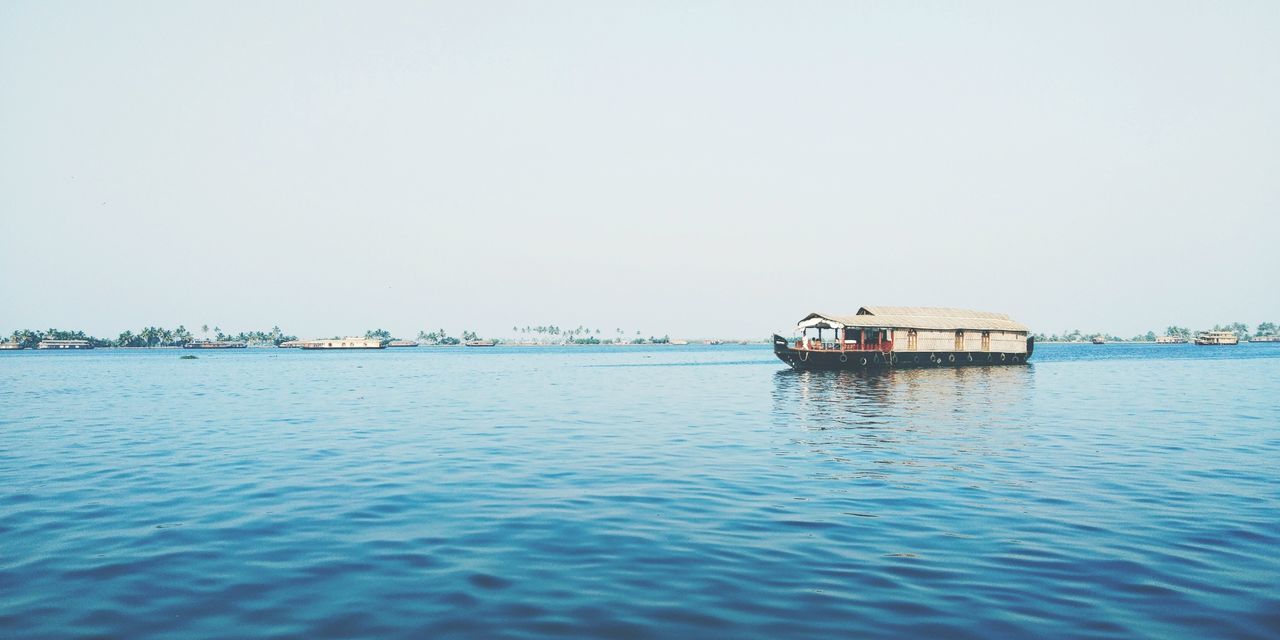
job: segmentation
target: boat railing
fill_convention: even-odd
[[[862,343],[851,341],[840,342],[809,340],[797,340],[794,345],[797,350],[814,351],[859,352],[888,352],[892,350],[893,341]]]

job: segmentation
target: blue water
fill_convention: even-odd
[[[0,637],[464,637],[482,638],[653,637],[1278,637],[1280,625],[1280,344],[1228,346],[1038,345],[1030,367],[909,370],[879,375],[788,372],[766,347],[694,347],[426,349],[336,353],[265,350],[202,353],[193,361],[172,350],[0,353]]]

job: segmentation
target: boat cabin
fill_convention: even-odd
[[[93,344],[87,340],[79,339],[46,339],[39,342],[36,348],[39,349],[94,349]]]
[[[799,322],[796,328],[801,337],[793,343],[796,350],[851,352],[932,352],[937,353],[976,352],[1027,353],[1028,328],[1003,314],[962,309],[923,307],[877,307],[861,307],[855,315],[811,313]]]

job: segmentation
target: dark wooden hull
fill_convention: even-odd
[[[1026,364],[1034,349],[1034,340],[1028,337],[1026,353],[991,352],[885,352],[875,351],[853,352],[825,351],[809,351],[796,349],[784,338],[774,334],[773,339],[775,355],[785,363],[796,369],[857,370],[884,368],[924,368],[978,366],[1018,365]]]

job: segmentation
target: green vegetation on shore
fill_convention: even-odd
[[[136,331],[126,330],[113,339],[91,336],[82,331],[51,328],[44,330],[25,329],[13,331],[7,340],[27,348],[34,348],[43,340],[85,340],[97,347],[180,347],[198,339],[182,325],[174,329],[150,326]],[[611,334],[581,326],[574,329],[564,329],[555,325],[537,326],[511,327],[516,344],[552,345],[667,344],[671,342],[669,335],[644,337],[639,330],[632,335],[618,327]],[[1039,333],[1033,334],[1038,342],[1088,342],[1097,336],[1109,342],[1155,342],[1158,336],[1171,336],[1190,341],[1198,331],[1178,326],[1168,326],[1161,335],[1153,331],[1127,338],[1103,332],[1087,333],[1077,329],[1054,334]],[[232,341],[261,346],[282,344],[299,338],[285,333],[277,325],[269,331],[252,331],[229,334],[214,325],[211,338],[220,341]],[[1247,325],[1237,322],[1215,326],[1211,330],[1233,332],[1243,341],[1262,336],[1280,336],[1280,326],[1272,322],[1261,322],[1251,334]],[[419,331],[416,337],[418,343],[436,345],[459,345],[466,341],[479,340],[480,336],[474,331],[464,330],[460,338],[449,335],[445,328],[431,331]],[[364,337],[389,342],[396,339],[388,330],[378,328],[366,331]],[[210,339],[210,326],[201,325],[201,339]]]
[[[670,342],[670,337],[665,335],[661,337],[650,336],[646,339],[638,329],[632,333],[619,327],[608,333],[598,327],[594,329],[580,325],[575,328],[563,328],[557,325],[527,325],[511,327],[512,333],[520,343],[533,344],[575,344],[582,345],[605,344],[666,344]]]
[[[643,337],[640,331],[634,331],[634,337],[630,337],[620,328],[615,328],[613,336],[604,335],[601,329],[592,329],[582,326],[571,329],[564,329],[556,325],[522,326],[511,327],[512,340],[494,339],[500,343],[509,343],[513,341],[518,344],[555,345],[641,344],[670,344],[670,336],[654,337]],[[482,339],[477,332],[463,329],[461,338],[450,336],[444,328],[431,331],[419,331],[417,341],[424,344],[441,345],[457,345],[463,342]],[[381,330],[366,332],[366,337],[381,338],[390,334]]]
[[[1193,330],[1175,325],[1167,327],[1163,333],[1158,335],[1153,331],[1127,338],[1122,337],[1103,332],[1085,333],[1077,329],[1056,334],[1037,333],[1033,335],[1037,341],[1050,342],[1088,342],[1097,336],[1109,342],[1154,342],[1161,336],[1177,337],[1186,340],[1191,340],[1200,330]],[[1235,333],[1242,342],[1256,336],[1274,336],[1280,334],[1277,325],[1271,322],[1263,322],[1257,325],[1255,332],[1251,334],[1247,325],[1239,322],[1222,325],[1215,325],[1211,331],[1229,331]]]
[[[184,326],[180,325],[172,330],[161,327],[145,327],[136,333],[127,329],[114,339],[91,336],[82,331],[63,330],[52,328],[43,331],[26,329],[14,331],[8,339],[26,348],[33,348],[43,340],[85,340],[97,347],[129,347],[134,348],[157,347],[179,347],[197,340]],[[297,340],[296,336],[287,335],[277,326],[268,331],[254,331],[231,334],[223,333],[219,327],[214,327],[214,339],[221,341],[233,341],[256,345],[277,344],[290,340]],[[208,335],[208,325],[203,325],[202,329],[205,339]]]

